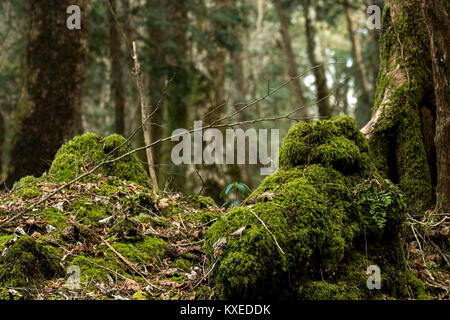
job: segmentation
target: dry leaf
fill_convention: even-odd
[[[125,289],[136,292],[139,291],[140,291],[140,287],[138,283],[135,281],[131,279],[126,279],[124,283],[124,285]]]

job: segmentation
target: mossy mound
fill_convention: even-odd
[[[53,279],[63,275],[62,269],[59,265],[59,260],[63,257],[56,248],[49,245],[45,245],[37,242],[29,236],[25,235],[21,237],[6,250],[4,256],[0,256],[0,286],[13,288],[18,287],[28,288],[25,292],[37,289],[47,280]],[[0,292],[4,295],[3,289]]]
[[[219,259],[212,275],[220,298],[246,298],[357,299],[380,298],[384,295],[402,297],[406,296],[407,280],[406,266],[400,238],[401,227],[406,215],[404,199],[399,189],[387,180],[382,179],[373,172],[367,155],[368,147],[354,120],[348,117],[339,117],[329,120],[296,124],[289,132],[280,151],[280,170],[265,179],[246,201],[249,205],[236,208],[218,220],[208,231],[206,243],[207,252],[213,262]],[[369,290],[366,285],[366,269],[370,264],[379,265],[383,281],[382,290]]]
[[[88,171],[106,159],[110,160],[123,155],[131,150],[129,143],[120,135],[114,134],[104,138],[92,133],[89,133],[76,137],[62,146],[57,153],[49,171],[49,177],[56,182],[67,182]],[[132,154],[118,161],[104,165],[95,172],[108,176],[113,176],[130,181],[135,182],[143,186],[150,186],[148,175],[139,160]],[[96,173],[85,178],[84,181],[88,181],[96,178]]]
[[[331,167],[345,174],[352,174],[357,173],[361,175],[367,174],[370,170],[370,163],[368,153],[368,145],[365,138],[359,131],[355,122],[352,118],[345,116],[339,116],[331,120],[317,121],[310,123],[301,122],[293,126],[289,131],[283,142],[283,146],[280,150],[280,167],[285,169],[298,166],[314,164],[320,164],[327,167]]]

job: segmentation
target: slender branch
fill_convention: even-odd
[[[137,54],[136,44],[137,43],[133,42],[133,54],[132,56],[134,64],[134,71],[136,79],[136,83],[138,88],[140,107],[141,105],[142,123],[143,123],[142,127],[144,136],[145,144],[150,146],[151,142],[150,128],[146,122],[147,118],[147,108],[145,104],[144,86],[141,72],[140,65]],[[158,182],[156,176],[155,170],[153,166],[154,163],[153,158],[152,151],[149,147],[146,150],[148,165],[152,187],[153,192],[158,191]]]

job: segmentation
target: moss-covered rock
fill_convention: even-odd
[[[0,257],[0,283],[2,287],[17,287],[36,288],[46,280],[52,279],[62,275],[62,271],[59,265],[59,261],[62,257],[54,247],[50,246],[45,246],[37,242],[27,235],[24,235],[8,248],[3,256]]]
[[[359,131],[354,120],[348,117],[339,117],[329,120],[296,124],[289,132],[280,151],[280,170],[265,179],[245,202],[253,204],[236,208],[220,218],[208,231],[205,249],[212,260],[219,260],[213,274],[218,293],[221,298],[251,298],[274,297],[280,298],[355,299],[365,299],[389,294],[396,297],[404,296],[407,280],[405,275],[406,266],[400,238],[401,227],[405,217],[405,201],[399,189],[373,172],[368,156],[368,148],[364,137]],[[388,278],[381,291],[375,293],[366,287],[368,261],[360,253],[366,250],[371,263],[380,266],[383,277]],[[234,234],[240,229],[240,235]]]
[[[63,145],[57,153],[49,171],[49,175],[52,180],[58,182],[67,182],[73,179],[91,169],[106,159],[110,160],[125,154],[131,150],[128,142],[120,135],[114,134],[104,138],[92,133],[88,133],[75,138]],[[137,158],[132,154],[118,161],[104,165],[96,172],[108,176],[113,176],[137,183],[144,186],[149,186],[149,179],[145,170]],[[85,177],[84,181],[89,181],[89,179],[96,179],[96,175]]]

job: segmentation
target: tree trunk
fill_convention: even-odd
[[[152,12],[157,13],[160,19],[159,23],[153,19],[149,19],[148,30],[150,49],[149,65],[150,67],[149,90],[150,111],[152,114],[150,126],[152,141],[156,141],[164,136],[164,91],[165,81],[167,77],[167,66],[165,58],[165,54],[164,45],[166,41],[166,35],[161,22],[165,22],[167,9],[166,1],[162,0],[147,0],[147,6]],[[158,143],[152,150],[155,164],[160,164],[162,161],[162,145]],[[161,167],[157,165],[156,170],[160,178]]]
[[[355,117],[360,128],[369,121],[371,117],[372,101],[367,78],[367,72],[362,60],[360,43],[355,30],[353,18],[353,14],[349,5],[348,0],[344,0],[343,4],[347,22],[347,26],[351,47],[353,62],[353,68],[355,79],[355,85],[358,96],[358,102],[356,108]]]
[[[24,84],[15,119],[10,150],[7,184],[11,185],[15,181],[26,175],[33,175],[38,176],[48,169],[55,154],[61,144],[70,139],[78,133],[79,109],[82,92],[82,88],[85,77],[88,52],[89,10],[89,0],[81,0],[76,2],[81,10],[81,29],[69,30],[66,25],[66,19],[70,16],[65,12],[74,1],[62,0],[56,2],[46,1],[33,1],[29,0],[29,21],[27,38],[26,63],[24,70]]]
[[[244,75],[244,68],[243,63],[242,50],[237,49],[232,52],[232,59],[235,89],[237,93],[237,98],[235,104],[235,109],[236,111],[240,109],[245,105],[248,92],[248,84]],[[250,165],[248,163],[239,166],[241,169],[246,184],[252,188],[252,171]],[[238,121],[244,121],[250,119],[247,115],[247,110],[243,110],[243,111],[239,113]],[[248,147],[246,150],[246,159],[248,159]],[[241,128],[246,131],[246,126],[242,125]]]
[[[291,38],[289,30],[289,16],[281,0],[275,0],[275,4],[279,21],[280,21],[280,31],[283,45],[282,45],[286,63],[288,67],[289,77],[292,78],[298,76],[298,67],[296,61],[294,52],[292,46]],[[297,114],[302,118],[308,118],[308,111],[306,107],[302,107],[306,105],[301,84],[301,80],[302,79],[298,78],[291,82],[291,88],[296,99],[298,105],[293,109],[301,108]]]
[[[420,0],[391,0],[385,7],[383,19],[383,30],[380,40],[381,64],[377,87],[377,93],[375,103],[376,111],[372,119],[362,130],[369,138],[369,143],[373,159],[379,171],[395,183],[399,183],[407,197],[410,211],[414,213],[422,213],[434,202],[434,195],[433,186],[435,178],[435,164],[436,160],[434,144],[434,123],[435,111],[431,61],[429,50],[429,38],[420,6]]]
[[[434,86],[436,101],[436,134],[435,139],[437,159],[437,178],[436,197],[437,202],[436,206],[439,211],[450,213],[450,108],[449,104],[450,100],[450,22],[450,2],[445,0],[422,0],[422,7],[425,17],[426,23],[430,37],[430,41],[434,82]]]
[[[115,121],[116,133],[117,133],[123,136],[125,133],[125,126],[124,103],[122,74],[121,61],[121,53],[120,40],[117,26],[115,18],[116,8],[116,0],[109,0],[111,5],[112,12],[108,9],[109,29],[109,36],[110,52],[112,68],[113,85],[114,91],[115,113]]]
[[[169,26],[167,36],[174,46],[165,51],[165,61],[166,73],[169,78],[173,78],[167,89],[167,98],[164,107],[165,111],[164,118],[164,123],[166,128],[165,135],[171,135],[174,130],[188,127],[187,118],[188,114],[187,110],[190,90],[190,76],[187,65],[188,52],[187,25],[189,21],[187,6],[187,0],[180,1],[167,2],[167,17]],[[181,165],[177,166],[173,165],[169,167],[161,167],[160,173],[160,177],[166,184],[170,184],[172,190],[184,191],[186,179],[186,167]],[[165,164],[172,164],[171,159],[171,151],[175,143],[168,142],[162,146],[162,162]],[[170,168],[168,172],[161,169]]]
[[[317,102],[319,110],[319,117],[328,118],[331,116],[331,109],[325,69],[322,59],[320,59],[321,55],[317,41],[316,30],[315,26],[316,22],[316,13],[314,5],[311,0],[305,0],[303,3],[305,19],[305,23],[307,42],[307,51],[309,60],[312,67],[314,67],[313,72],[315,77],[315,81],[317,93]]]
[[[380,34],[380,30],[374,29],[369,29],[368,31],[372,41],[373,48],[372,53],[371,70],[372,98],[376,93],[376,84],[380,67],[380,48],[379,44]],[[365,3],[367,8],[371,5],[378,5],[382,12],[384,9],[384,4],[385,4],[384,0],[366,0]],[[372,99],[372,105],[373,103],[373,97]]]

